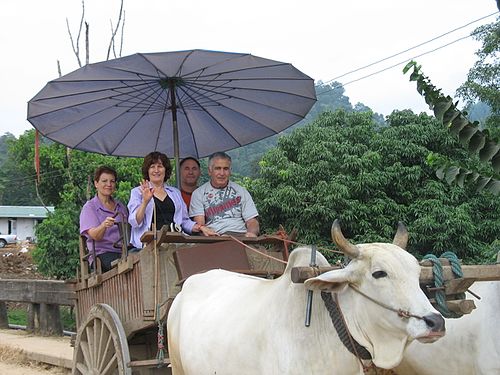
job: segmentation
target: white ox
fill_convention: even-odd
[[[410,345],[405,352],[403,361],[396,371],[398,375],[436,375],[449,374],[472,375],[500,375],[500,282],[488,281],[490,282],[476,282],[470,288],[474,293],[480,295],[482,300],[476,301],[477,308],[469,314],[457,319],[447,319],[446,323],[448,330],[446,337],[432,345],[421,345],[416,342]],[[475,299],[469,294],[468,298]]]
[[[169,352],[174,375],[246,375],[361,374],[363,370],[359,360],[346,349],[335,330],[320,295],[320,290],[336,291],[349,330],[355,340],[369,351],[376,365],[383,368],[391,368],[397,365],[408,342],[413,339],[431,342],[444,335],[444,320],[431,305],[419,286],[420,267],[414,257],[397,245],[384,243],[352,245],[344,238],[336,221],[332,229],[332,235],[337,245],[353,259],[346,268],[331,271],[307,280],[305,284],[294,284],[290,277],[292,267],[309,265],[311,248],[298,248],[292,252],[284,274],[276,280],[267,280],[221,270],[214,270],[188,278],[181,292],[175,299],[169,313],[167,325]],[[364,297],[349,286],[356,286],[358,290],[374,299],[395,309],[403,309],[424,318],[404,318]],[[311,327],[304,326],[307,287],[315,291],[312,306]],[[408,233],[398,231],[394,242],[405,246]],[[318,254],[317,260],[318,266],[329,266],[324,257]]]

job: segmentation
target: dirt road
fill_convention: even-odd
[[[1,329],[0,332],[0,374],[6,374],[19,375],[24,374],[28,375],[35,374],[69,374],[72,363],[73,348],[70,345],[70,339],[67,337],[44,337],[32,335],[22,331]],[[48,365],[50,364],[55,365],[56,367]]]
[[[21,331],[0,329],[0,375],[66,375],[72,372],[65,367],[71,367],[73,349],[69,346],[69,338],[46,338],[29,335]],[[0,277],[7,279],[38,279],[47,278],[38,273],[32,260],[31,255],[34,245],[25,242],[14,245],[9,245],[4,248],[0,249]],[[46,361],[57,364],[62,367],[53,366],[37,361]],[[9,303],[9,308],[15,304]]]
[[[68,369],[63,369],[54,367],[50,368],[46,366],[42,365],[26,364],[26,362],[22,363],[20,361],[16,361],[12,363],[8,363],[0,362],[0,374],[9,375],[67,375],[72,372]]]

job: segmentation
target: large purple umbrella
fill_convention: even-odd
[[[142,157],[152,151],[159,151],[175,158],[177,167],[179,158],[189,156],[204,157],[216,151],[225,151],[245,145],[278,133],[302,119],[314,104],[316,99],[313,80],[289,64],[240,53],[231,53],[201,50],[158,53],[140,53],[108,61],[88,65],[48,83],[28,104],[28,119],[43,136],[72,148],[109,155]]]

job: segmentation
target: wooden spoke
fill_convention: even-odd
[[[123,327],[116,313],[109,305],[103,304],[96,304],[92,308],[85,323],[81,326],[77,335],[75,347],[72,375],[131,375],[132,373],[130,368],[125,365],[130,362],[130,358],[127,340]]]

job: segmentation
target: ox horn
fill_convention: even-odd
[[[336,219],[333,224],[331,230],[331,234],[333,242],[338,246],[343,253],[353,259],[359,257],[359,249],[354,245],[349,242],[344,236],[342,232],[340,226],[339,221],[340,220]]]
[[[397,231],[393,240],[393,243],[403,249],[407,249],[406,248],[408,241],[408,232],[406,227],[402,222],[398,222],[398,227]]]

